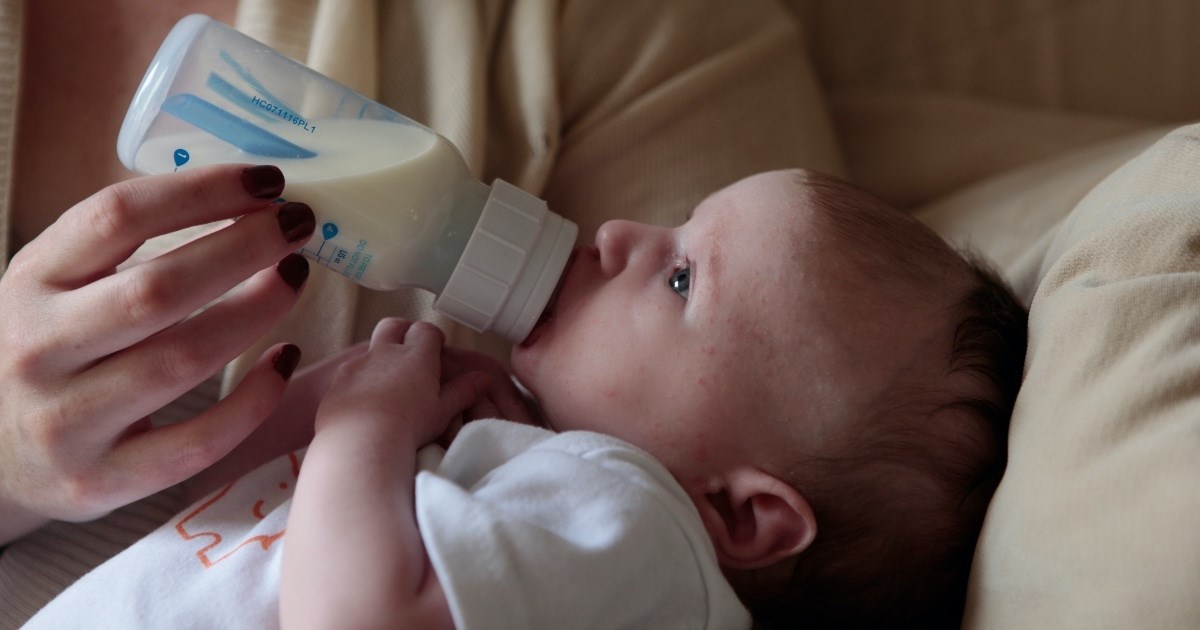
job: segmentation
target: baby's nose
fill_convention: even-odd
[[[618,274],[625,268],[632,249],[638,224],[625,220],[611,220],[601,225],[595,236],[595,245],[599,252],[602,272],[608,277],[612,277]]]

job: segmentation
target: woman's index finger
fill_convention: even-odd
[[[231,165],[201,167],[176,173],[135,178],[105,188],[71,208],[25,249],[33,247],[43,281],[68,286],[81,284],[109,271],[125,260],[147,239],[193,226],[236,217],[270,205],[283,190],[283,175],[276,166]]]

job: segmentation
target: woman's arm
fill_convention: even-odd
[[[414,514],[414,487],[417,449],[439,437],[454,416],[475,403],[487,387],[487,377],[473,372],[440,384],[441,333],[435,326],[392,320],[384,320],[376,329],[367,354],[345,362],[318,411],[315,437],[304,460],[289,519],[280,602],[281,620],[286,627],[453,627],[450,611],[423,544]]]

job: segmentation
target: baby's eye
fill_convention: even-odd
[[[673,272],[669,278],[668,283],[671,289],[686,300],[689,296],[690,282],[690,268],[684,267]]]

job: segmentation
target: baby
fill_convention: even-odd
[[[676,229],[616,221],[601,226],[593,246],[578,247],[546,316],[511,356],[514,374],[537,401],[545,428],[500,421],[468,422],[442,459],[417,476],[417,451],[447,433],[453,419],[480,401],[490,381],[450,360],[435,327],[386,319],[377,327],[368,351],[343,362],[316,415],[316,433],[300,468],[294,501],[253,505],[265,533],[240,535],[222,556],[206,545],[206,571],[249,547],[265,551],[283,535],[281,510],[287,517],[279,612],[285,625],[448,627],[569,619],[571,627],[746,627],[752,622],[761,627],[958,627],[973,549],[987,505],[1004,469],[1007,421],[1019,386],[1025,349],[1025,312],[1002,283],[905,214],[834,178],[804,171],[777,171],[746,178],[710,196]]]
[[[707,198],[681,228],[663,228],[618,220],[598,230],[594,246],[578,248],[548,314],[512,355],[513,372],[539,403],[547,426],[557,433],[582,430],[620,438],[661,463],[693,505],[725,577],[760,625],[786,627],[909,627],[919,624],[957,626],[975,541],[987,504],[1004,468],[1007,421],[1024,367],[1025,314],[1006,288],[908,216],[831,177],[785,170],[747,178]],[[323,405],[293,510],[285,570],[295,569],[306,587],[283,599],[285,622],[289,604],[310,605],[338,581],[318,578],[291,555],[303,534],[315,550],[322,535],[351,526],[329,504],[361,505],[346,499],[347,485],[361,477],[360,463],[347,457],[398,431],[361,429],[374,413],[394,427],[398,409],[414,409],[416,396],[395,390],[436,391],[438,336],[399,324],[377,334],[371,350],[395,353],[345,372]],[[414,441],[390,437],[385,452],[402,443],[408,452],[437,436],[473,395],[459,378],[405,419],[429,423]],[[431,595],[417,600],[426,612],[445,607],[445,594],[428,583],[448,579],[430,568],[414,523],[410,554],[382,553],[383,558],[405,558],[379,571],[418,568],[408,588]],[[347,469],[342,482],[306,495],[308,474],[324,478],[317,465]],[[372,437],[317,453],[327,431],[356,431]],[[346,577],[357,574],[380,550],[371,544],[370,555],[347,560]],[[632,569],[623,581],[635,591],[652,579]],[[410,371],[386,371],[404,363],[400,340],[410,348]],[[379,484],[412,468],[402,460]],[[405,589],[393,585],[380,591],[381,600]],[[415,370],[417,353],[434,369]],[[576,579],[598,579],[585,570]]]

